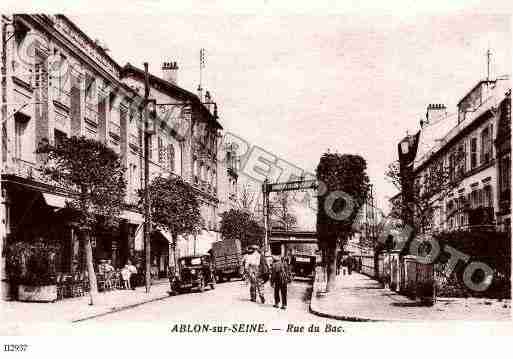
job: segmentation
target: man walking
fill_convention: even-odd
[[[287,286],[290,281],[290,274],[286,260],[277,256],[273,257],[273,261],[270,280],[271,284],[274,288],[274,296],[275,302],[274,307],[278,308],[280,303],[280,294],[281,296],[281,302],[282,304],[281,309],[286,309],[287,305]]]
[[[265,275],[265,269],[262,264],[263,262],[263,257],[257,250],[259,246],[253,245],[248,247],[249,253],[246,258],[244,264],[244,269],[246,276],[250,283],[250,295],[251,301],[256,302],[257,292],[262,303],[265,303],[265,299],[263,290],[263,286],[264,280],[263,275]]]

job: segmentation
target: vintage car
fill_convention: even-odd
[[[210,255],[198,255],[196,256],[186,256],[178,259],[178,273],[172,273],[169,278],[170,282],[170,293],[171,295],[196,289],[202,293],[208,285],[214,290],[216,281],[215,282],[213,263]]]
[[[291,256],[291,270],[294,276],[307,277],[313,277],[315,273],[316,259],[315,255],[296,254]]]

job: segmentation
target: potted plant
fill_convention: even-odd
[[[59,249],[57,245],[39,239],[34,242],[14,242],[7,247],[6,256],[6,267],[9,280],[13,286],[17,288],[17,299],[21,301],[31,301],[44,302],[55,301],[57,298],[57,293],[55,263],[55,257]]]

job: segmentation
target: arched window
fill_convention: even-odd
[[[169,144],[168,147],[168,161],[169,169],[171,172],[175,172],[175,153],[174,146],[171,144]]]

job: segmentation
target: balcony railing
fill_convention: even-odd
[[[129,135],[129,143],[135,146],[139,147],[139,138],[138,134],[133,134],[133,133]]]
[[[3,170],[4,174],[8,174],[15,175],[20,177],[40,180],[41,174],[35,163],[30,162],[23,160],[19,158],[14,158],[12,164],[5,165]]]
[[[59,88],[55,87],[52,88],[53,98],[54,102],[56,102],[68,108],[70,108],[71,105],[70,94]]]
[[[24,83],[24,86],[28,86],[32,88],[34,88],[34,79],[33,70],[34,72],[33,66],[26,64],[22,61],[18,62],[19,61],[13,61],[13,66],[15,70],[13,76],[20,80]]]
[[[119,139],[120,137],[120,125],[112,121],[110,121],[109,124],[109,133],[112,134],[110,135]]]
[[[98,117],[98,112],[97,108],[94,104],[86,103],[85,110],[85,117],[88,121],[97,125],[99,120]]]

